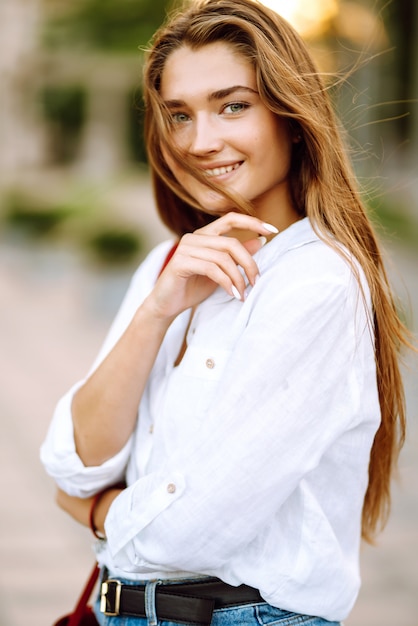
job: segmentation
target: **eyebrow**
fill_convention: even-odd
[[[208,99],[209,102],[223,99],[237,92],[247,92],[258,95],[257,91],[247,86],[237,85],[233,86],[215,91],[209,94]],[[186,106],[186,102],[182,100],[173,99],[164,101],[164,103],[168,108],[173,109],[182,107]]]

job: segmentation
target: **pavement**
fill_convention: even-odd
[[[18,239],[11,241],[3,236],[0,241],[0,415],[2,430],[0,449],[2,468],[0,479],[2,498],[0,525],[0,626],[48,626],[72,607],[94,562],[90,532],[75,523],[55,506],[53,483],[45,474],[39,460],[39,450],[57,399],[89,368],[129,281],[129,272],[112,270],[107,273],[86,265],[73,250],[55,246],[40,247]],[[395,484],[391,519],[375,548],[364,547],[362,551],[363,586],[358,601],[345,626],[416,626],[418,621],[418,417],[417,360],[410,358],[405,372],[410,422],[408,440],[401,457],[399,482]],[[417,329],[418,311],[417,254],[398,246],[392,251],[396,262],[391,273],[402,297],[409,291]]]

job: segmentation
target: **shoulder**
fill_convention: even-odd
[[[281,242],[279,236],[265,247],[265,257],[260,260],[261,270],[260,295],[264,301],[268,299],[272,308],[293,306],[308,310],[314,307],[339,307],[343,302],[355,304],[362,298],[369,307],[370,301],[368,285],[360,265],[344,246],[328,237],[321,238],[314,230],[308,219],[304,219],[283,232]],[[266,248],[274,244],[269,252]]]
[[[331,280],[332,281],[350,281],[353,275],[357,276],[361,271],[360,266],[348,251],[340,244],[329,236],[319,236],[307,217],[288,228],[262,250],[263,257],[260,258],[260,264],[265,273],[273,277],[283,274],[287,277],[286,284],[290,286],[298,282]]]
[[[139,282],[144,282],[153,285],[158,277],[160,272],[163,267],[168,255],[172,249],[176,241],[170,239],[162,242],[153,248],[147,255],[133,274],[131,283],[135,285]]]

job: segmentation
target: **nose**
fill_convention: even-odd
[[[220,151],[224,144],[219,126],[213,116],[209,114],[200,114],[202,115],[197,115],[192,125],[190,139],[190,143],[188,148],[189,152],[195,156],[201,156]]]

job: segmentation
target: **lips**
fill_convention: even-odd
[[[209,177],[219,176],[231,173],[233,171],[239,168],[242,163],[243,162],[237,162],[237,163],[229,165],[216,167],[214,168],[209,169],[205,169],[205,174]]]

